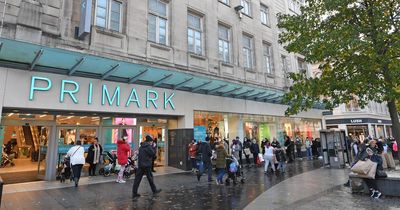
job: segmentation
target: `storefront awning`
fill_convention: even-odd
[[[129,58],[113,59],[102,57],[97,55],[59,48],[55,48],[29,43],[19,41],[0,38],[0,66],[33,71],[45,72],[93,78],[111,81],[145,85],[178,90],[194,92],[203,94],[214,95],[225,97],[230,97],[272,103],[282,103],[284,91],[271,88],[253,86],[248,84],[231,82],[192,73],[182,72],[178,70],[159,68],[143,64],[136,63]],[[320,104],[314,108],[321,108]]]

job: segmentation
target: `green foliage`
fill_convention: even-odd
[[[305,60],[310,63],[318,64],[321,74],[319,78],[309,78],[303,73],[293,73],[289,76],[294,83],[289,92],[285,95],[284,100],[290,107],[285,111],[288,116],[311,108],[315,102],[323,100],[328,109],[357,98],[362,107],[369,101],[393,101],[400,98],[400,93],[396,91],[400,81],[400,0],[307,0],[307,6],[303,7],[300,15],[279,14],[279,26],[283,31],[280,36],[280,41],[289,52],[298,53],[305,56]]]

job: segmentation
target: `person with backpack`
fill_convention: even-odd
[[[73,175],[75,186],[76,187],[78,187],[79,180],[81,175],[82,168],[85,163],[85,159],[84,154],[85,153],[84,149],[81,145],[81,141],[79,139],[76,143],[76,145],[69,149],[66,156],[70,158],[70,163],[72,167]]]
[[[227,152],[226,152],[224,144],[221,144],[221,143],[216,146],[217,159],[216,157],[216,167],[218,175],[216,181],[217,185],[223,184],[223,178],[225,174],[226,160],[226,159],[228,156]]]

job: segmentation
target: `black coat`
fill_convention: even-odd
[[[251,153],[256,154],[260,153],[259,146],[257,143],[252,143],[250,149]]]
[[[94,145],[92,144],[88,149],[88,153],[86,158],[86,162],[90,164],[93,164],[95,152],[94,151]],[[99,144],[100,151],[99,154],[100,155],[103,153],[103,149],[101,145]]]
[[[211,162],[211,160],[212,152],[211,147],[209,143],[201,142],[198,146],[197,152],[197,156],[205,163],[207,163]]]
[[[145,142],[140,146],[139,150],[138,159],[138,167],[142,167],[140,168],[147,167],[151,167],[152,165],[153,158],[155,157],[155,153],[152,147],[149,142]]]

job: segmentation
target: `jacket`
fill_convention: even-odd
[[[278,149],[275,153],[277,161],[279,162],[283,162],[286,161],[286,157],[284,151],[282,149]]]
[[[69,149],[69,152],[68,150],[67,154],[70,158],[70,161],[71,165],[84,164],[85,164],[85,159],[84,154],[85,152],[83,147],[79,145],[76,145]]]
[[[119,140],[117,142],[117,154],[118,162],[120,165],[124,165],[127,164],[128,160],[128,154],[130,150],[130,148],[129,144],[124,142],[125,141]]]
[[[198,145],[197,154],[204,163],[210,163],[211,161],[212,152],[211,147],[209,143],[202,142]]]
[[[93,164],[94,160],[95,153],[94,149],[94,145],[92,144],[88,149],[88,153],[86,158],[86,162],[92,164]],[[98,153],[98,155],[101,156],[103,151],[102,147],[99,143],[98,145],[100,150]],[[100,161],[100,157],[99,158]]]
[[[189,157],[192,158],[196,158],[197,146],[196,144],[192,143],[190,143],[188,147],[189,151]]]
[[[272,141],[271,146],[275,148],[276,148],[281,145],[280,144],[278,141]]]
[[[259,146],[257,143],[252,143],[250,148],[251,152],[251,153],[256,154],[260,153]]]
[[[148,168],[152,166],[152,161],[155,156],[154,150],[153,149],[149,142],[145,142],[140,146],[139,150],[138,159],[138,167],[143,168]]]
[[[216,168],[220,168],[218,169],[225,168],[226,166],[226,159],[228,156],[228,154],[227,154],[225,149],[223,147],[219,146],[218,145],[216,149],[217,155],[216,164]]]

